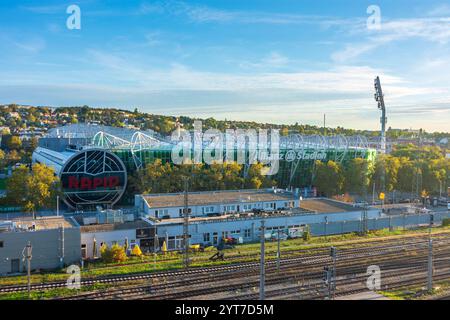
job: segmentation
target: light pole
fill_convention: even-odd
[[[24,248],[22,252],[23,257],[24,261],[26,258],[27,262],[27,286],[28,296],[30,299],[31,293],[31,268],[32,250],[32,246],[30,241],[28,241],[28,242],[25,248]]]
[[[429,231],[429,243],[428,264],[428,276],[427,287],[428,293],[432,293],[433,287],[433,243],[431,234],[433,223],[434,225],[434,218],[433,214],[430,214]]]
[[[281,231],[279,228],[277,234],[278,234],[277,241],[277,270],[279,273],[280,267],[280,231]]]
[[[265,293],[264,289],[265,283],[265,225],[264,227],[265,221],[263,220],[265,219],[261,220],[261,234],[260,239],[261,243],[260,268],[260,278],[259,299],[264,301],[265,297]]]
[[[331,247],[330,250],[330,254],[332,258],[333,261],[333,265],[331,275],[331,296],[334,301],[335,297],[336,281],[336,265],[337,255],[337,251],[336,247]]]

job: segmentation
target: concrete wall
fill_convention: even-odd
[[[3,247],[0,248],[0,274],[5,274],[11,272],[12,259],[19,259],[20,267],[20,271],[26,270],[26,265],[22,260],[22,251],[30,240],[32,247],[32,252],[31,269],[56,269],[60,267],[60,260],[62,243],[61,238],[61,233],[60,229],[20,232],[6,232],[0,233],[0,239],[3,243]],[[68,265],[79,262],[81,258],[80,245],[80,232],[79,228],[66,228],[64,231],[64,249],[65,253],[64,264]]]

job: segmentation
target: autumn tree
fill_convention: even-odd
[[[4,151],[0,149],[0,170],[3,170],[5,166],[6,162],[6,155]]]
[[[344,171],[345,181],[345,192],[351,192],[356,193],[362,195],[367,192],[369,184],[369,171],[370,173],[369,167],[369,163],[366,159],[358,158],[350,160],[346,167]]]
[[[53,169],[43,164],[34,164],[31,173],[26,166],[21,166],[13,171],[11,178],[7,181],[7,196],[10,203],[23,207],[28,212],[32,213],[34,218],[37,210],[44,207],[53,207],[56,197],[59,192],[59,178],[54,173]]]
[[[123,247],[117,244],[114,244],[110,249],[107,245],[103,245],[100,250],[101,256],[102,261],[106,263],[119,262],[123,262],[127,260],[128,258],[125,251]]]
[[[326,196],[330,197],[337,194],[341,193],[344,186],[344,176],[342,168],[340,164],[330,160],[326,163],[317,160],[315,161],[314,180],[314,185],[318,188],[319,192],[323,192]]]

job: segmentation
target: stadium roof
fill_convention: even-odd
[[[83,124],[72,124],[50,129],[45,137],[52,138],[74,138],[86,139],[91,142],[91,145],[96,147],[140,150],[150,148],[171,148],[175,142],[170,141],[170,137],[164,137],[151,130],[140,130],[82,123]],[[336,135],[332,136],[312,135],[290,134],[289,136],[280,136],[279,146],[283,149],[337,149],[341,150],[350,148],[357,149],[369,149],[369,143],[366,137],[362,136],[352,136]],[[235,147],[240,148],[238,140],[235,140]],[[203,141],[204,145],[209,144],[211,141]],[[235,134],[230,137],[236,138]],[[227,140],[229,135],[226,135]]]

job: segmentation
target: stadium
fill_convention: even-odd
[[[127,176],[133,173],[158,159],[165,163],[173,163],[171,156],[175,143],[168,137],[164,137],[154,132],[87,124],[73,124],[49,130],[46,136],[39,140],[39,145],[33,153],[33,163],[43,163],[54,168],[55,172],[61,179],[63,198],[68,207],[72,209],[94,208],[99,205],[109,208],[115,204],[132,205],[134,195],[127,193]],[[279,188],[302,188],[306,194],[313,192],[312,184],[315,160],[327,161],[331,160],[344,164],[355,158],[364,158],[373,163],[376,156],[376,150],[369,147],[367,139],[361,136],[330,136],[290,134],[279,138],[279,169],[273,177]],[[248,144],[240,145],[234,143],[234,153],[246,148]],[[243,171],[245,175],[250,164],[246,163]]]

